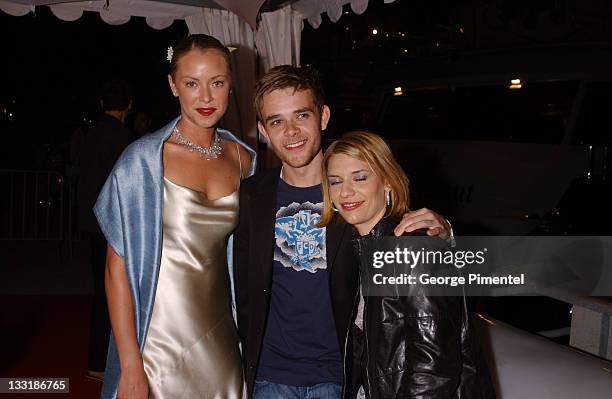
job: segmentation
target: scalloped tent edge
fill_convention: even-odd
[[[203,8],[214,9],[225,9],[235,14],[255,30],[257,26],[257,18],[260,9],[265,2],[268,10],[273,11],[289,4],[293,10],[300,14],[314,28],[318,28],[322,21],[322,14],[326,13],[332,22],[336,22],[342,17],[342,7],[346,4],[350,4],[351,9],[357,14],[362,14],[367,8],[369,0],[296,0],[290,1],[276,0],[266,2],[265,0],[246,1],[234,0],[164,0],[155,1],[141,0],[110,0],[82,1],[60,0],[0,0],[0,9],[9,15],[22,16],[35,11],[36,6],[48,6],[57,18],[67,21],[73,21],[79,19],[85,11],[98,12],[104,21],[113,25],[122,24],[128,22],[132,16],[144,17],[151,28],[158,29],[163,29],[171,25],[174,20],[180,20],[197,13]],[[396,0],[384,0],[384,3],[390,3]]]

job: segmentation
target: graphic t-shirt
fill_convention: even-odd
[[[322,195],[320,185],[304,188],[292,187],[280,179],[277,194],[277,211],[276,215],[274,259],[270,306],[257,375],[256,379],[294,386],[310,386],[326,382],[342,383],[342,362],[331,305],[326,254],[325,228],[317,228],[322,210]]]

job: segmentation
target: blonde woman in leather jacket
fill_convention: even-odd
[[[384,296],[363,296],[359,293],[355,299],[353,328],[346,340],[345,387],[343,394],[345,398],[365,397],[369,399],[398,398],[494,398],[495,394],[487,367],[480,353],[479,344],[472,330],[463,297],[451,296],[428,296],[424,294]],[[409,203],[408,179],[382,138],[370,132],[350,132],[331,144],[325,153],[323,164],[323,181],[324,207],[321,225],[344,221],[354,226],[356,236],[379,238],[392,235],[397,222],[408,209]]]

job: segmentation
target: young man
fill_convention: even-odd
[[[326,128],[331,112],[324,102],[321,84],[316,72],[290,66],[281,66],[271,69],[256,85],[255,105],[259,120],[258,129],[282,163],[282,168],[265,171],[245,181],[240,189],[240,220],[234,235],[234,272],[239,333],[242,342],[243,360],[248,391],[255,399],[294,398],[340,398],[343,381],[349,377],[343,369],[346,341],[358,287],[358,263],[353,252],[350,228],[347,224],[316,228],[322,210],[321,175],[321,132]],[[430,235],[448,236],[449,225],[442,217],[425,209],[406,214],[396,231],[400,232],[428,228]]]

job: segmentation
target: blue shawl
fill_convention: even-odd
[[[137,339],[141,352],[144,348],[146,334],[153,308],[162,250],[163,182],[162,150],[164,142],[170,135],[179,118],[176,118],[163,128],[136,141],[126,148],[118,160],[102,189],[94,207],[94,213],[109,245],[124,259],[134,307]],[[119,359],[114,340],[111,333],[104,381],[101,398],[115,398],[120,374]],[[251,163],[248,175],[254,174],[256,153],[228,131],[223,129],[216,129],[220,137],[241,144],[251,154]],[[229,274],[232,279],[232,237],[228,243],[228,260]]]

